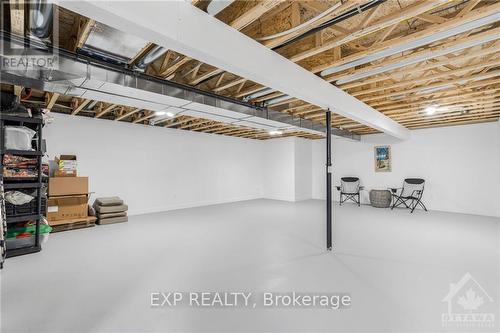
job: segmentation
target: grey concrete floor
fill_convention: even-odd
[[[456,283],[467,271],[476,279],[495,301],[496,327],[483,329],[487,331],[500,331],[500,219],[449,213],[378,209],[367,206],[358,207],[353,205],[334,206],[334,252],[329,254],[324,250],[325,236],[324,200],[292,203],[269,200],[250,201],[134,216],[126,223],[52,234],[40,254],[8,259],[1,277],[1,332],[326,332],[330,331],[403,332],[430,332],[443,331],[440,315],[448,309],[442,300],[449,290],[450,283]],[[151,308],[150,302],[151,291],[176,291],[315,292],[319,293],[346,292],[352,296],[352,308],[343,310],[266,308],[204,309],[183,307],[173,308]]]

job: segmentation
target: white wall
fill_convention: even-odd
[[[294,138],[295,144],[295,201],[307,200],[312,198],[312,141],[300,138]]]
[[[77,154],[80,175],[89,176],[90,190],[96,192],[93,197],[119,195],[130,205],[130,214],[143,213],[258,198],[266,198],[291,201],[325,198],[325,155],[324,140],[311,141],[299,138],[283,138],[261,141],[152,127],[105,120],[66,116],[56,114],[54,123],[44,127],[50,159],[61,154]],[[367,189],[400,186],[404,177],[423,177],[427,182],[424,199],[429,209],[495,216],[500,216],[500,207],[496,189],[500,188],[500,122],[412,131],[412,138],[403,142],[396,142],[383,135],[364,136],[361,143],[338,138],[333,141],[334,186],[341,176],[359,176]],[[374,173],[373,147],[380,144],[391,144],[394,170],[389,173]],[[368,203],[368,191],[364,191],[362,201]],[[334,192],[334,199],[338,201],[338,192]]]
[[[500,216],[499,202],[497,189],[500,185],[500,131],[498,122],[482,124],[415,130],[408,141],[399,142],[389,139],[384,135],[370,135],[362,137],[362,143],[343,139],[335,139],[332,146],[333,154],[334,185],[339,184],[341,176],[358,176],[368,190],[375,188],[400,187],[404,178],[411,177],[420,177],[426,179],[424,199],[428,209],[493,216]],[[325,195],[324,168],[325,155],[324,140],[313,142],[313,197],[324,199]],[[378,173],[374,172],[374,145],[390,144],[392,151],[392,172]],[[368,191],[364,191],[362,198],[363,202],[368,203]],[[338,192],[336,192],[333,199],[338,200]]]
[[[265,198],[280,200],[295,201],[295,143],[293,138],[278,138],[276,139],[268,140],[264,142],[263,153],[264,159],[261,167],[263,174],[263,193]]]
[[[305,139],[293,137],[285,137],[265,141],[263,146],[264,152],[264,162],[263,166],[264,178],[263,184],[264,190],[264,197],[272,199],[290,201],[300,201],[312,198],[312,160],[311,141]]]
[[[77,154],[79,175],[89,176],[90,190],[95,192],[92,198],[116,195],[122,197],[129,206],[129,214],[134,214],[257,198],[263,197],[263,170],[262,141],[234,138],[224,136],[148,127],[120,122],[54,114],[55,121],[44,128],[44,136],[47,140],[48,155],[52,159],[59,154]]]

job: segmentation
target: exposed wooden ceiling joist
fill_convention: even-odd
[[[333,87],[323,80],[302,69],[298,66],[269,51],[264,47],[241,37],[238,32],[217,21],[184,2],[167,2],[155,3],[153,7],[147,3],[125,2],[119,7],[113,7],[107,2],[64,2],[65,7],[99,21],[105,21],[109,25],[127,33],[132,33],[147,40],[154,39],[157,44],[170,48],[193,58],[204,61],[252,81],[260,83],[325,108],[332,108],[338,113],[402,139],[406,138],[409,134],[405,128],[340,90]],[[221,39],[233,46],[232,53],[216,45],[216,41]],[[146,21],[136,22],[137,15],[150,18]],[[286,75],[289,78],[285,81],[278,79]],[[310,90],[302,89],[303,85],[307,85]],[[242,59],[251,60],[242,64]]]
[[[253,21],[241,30],[250,38],[268,36],[295,27],[328,10],[331,12],[319,20],[281,37],[263,41],[266,46],[275,47],[294,40],[276,51],[291,59],[301,59],[297,62],[306,69],[317,73],[327,67],[338,66],[361,58],[388,47],[406,45],[416,38],[424,37],[447,28],[461,26],[465,23],[500,10],[499,2],[483,0],[433,2],[434,9],[424,11],[425,6],[431,6],[431,2],[415,0],[387,1],[369,10],[337,23],[297,41],[296,37],[359,5],[363,1],[353,0],[344,1],[335,9],[337,1],[309,0],[310,1],[281,2],[258,16],[257,2],[234,2],[216,16],[228,25],[233,22],[236,26],[248,17]],[[499,44],[490,39],[478,46],[453,51],[435,58],[412,62],[411,60],[430,53],[453,48],[466,43],[500,35],[498,22],[426,45],[366,63],[325,77],[329,83],[355,75],[362,78],[349,80],[340,87],[392,118],[410,128],[418,128],[396,116],[399,112],[413,116],[413,112],[430,103],[446,106],[465,105],[476,101],[478,105],[487,105],[486,92],[495,92],[499,85],[497,57]],[[175,54],[180,56],[159,59],[165,62],[154,75],[184,83],[192,84],[219,94],[241,98],[268,88],[245,77],[239,77],[231,73],[221,74],[225,71],[170,50],[170,56]],[[294,98],[275,104],[275,109],[318,122],[324,122],[324,115],[319,107]],[[335,116],[334,125],[347,124],[359,134],[374,133],[373,129],[346,118]],[[283,96],[283,92],[270,90],[266,96],[252,99],[257,103],[267,102],[269,98]],[[432,118],[420,112],[415,114],[423,123],[427,120],[435,126],[442,118]],[[200,8],[206,7],[210,1],[193,1]],[[105,118],[116,118],[127,114],[114,112]],[[465,122],[481,115],[475,113],[461,121]],[[345,41],[341,45],[328,49],[336,41]],[[209,123],[192,128],[208,126],[213,129],[218,127]],[[390,69],[394,64],[407,62],[408,64]],[[382,72],[373,71],[383,66],[387,68]],[[443,126],[454,122],[443,119]],[[447,118],[459,117],[451,112]],[[74,22],[86,22],[82,19],[77,17]],[[59,16],[68,15],[68,11],[62,11]],[[401,13],[410,17],[405,22]],[[137,119],[135,114],[129,118]],[[313,56],[302,57],[309,53]],[[391,17],[397,20],[391,22]]]
[[[335,61],[326,61],[320,65],[311,68],[311,72],[318,73],[328,68],[339,66],[382,51],[388,48],[400,45],[410,44],[415,40],[430,36],[439,31],[448,30],[463,25],[464,23],[473,21],[499,12],[500,10],[500,3],[494,3],[494,4],[479,8],[463,16],[454,18],[440,24],[434,24],[423,30],[408,35],[404,37],[399,37],[388,40],[382,43],[378,43],[367,49],[342,58],[342,59]],[[429,3],[427,0],[423,3]],[[434,3],[432,0],[430,3]]]
[[[84,107],[88,105],[91,101],[90,99],[85,99],[81,101],[77,99],[75,99],[74,102],[75,103],[73,111],[70,113],[73,115],[75,115],[79,113]]]

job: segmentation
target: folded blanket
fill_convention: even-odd
[[[127,213],[125,212],[118,212],[116,213],[97,213],[97,217],[100,219],[116,217],[120,217],[127,216]]]
[[[103,206],[114,206],[123,205],[123,201],[121,198],[114,196],[116,197],[106,197],[98,198],[96,199],[94,204],[96,205]]]
[[[125,204],[114,206],[102,206],[96,205],[94,202],[94,209],[95,209],[97,213],[101,213],[101,214],[105,213],[109,213],[124,212],[128,210],[128,206]]]
[[[100,219],[97,220],[97,224],[101,225],[117,223],[123,222],[127,222],[128,221],[128,217],[126,216],[122,216],[124,217],[114,217],[110,218]]]

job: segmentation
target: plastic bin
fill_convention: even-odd
[[[35,235],[34,237],[35,229],[35,225],[30,225],[25,227],[16,227],[8,229],[7,234],[6,240],[6,244],[7,250],[11,250],[26,247],[34,246],[35,242]],[[44,243],[48,241],[49,235],[52,229],[49,225],[41,224],[40,227],[40,243]]]
[[[36,131],[24,126],[5,126],[5,149],[18,150],[33,150],[32,146],[32,142],[33,138],[36,133]]]
[[[25,234],[34,234],[36,230],[36,226],[31,224],[30,225],[21,227],[16,227],[8,228],[6,237],[7,239],[12,238],[17,238],[21,237]],[[40,224],[40,231],[39,229],[40,234],[48,234],[52,231],[52,227],[46,224]]]
[[[7,238],[6,241],[6,246],[7,250],[11,250],[21,248],[27,247],[34,246],[35,242],[35,238],[34,235],[29,236],[16,238]]]
[[[6,201],[5,202],[5,209],[7,217],[14,217],[28,215],[33,215],[37,213],[37,199],[36,197],[28,203],[21,205],[14,205]],[[47,210],[47,201],[46,197],[41,197],[41,214],[46,216]],[[28,194],[32,194],[28,192],[30,191],[17,190]]]

